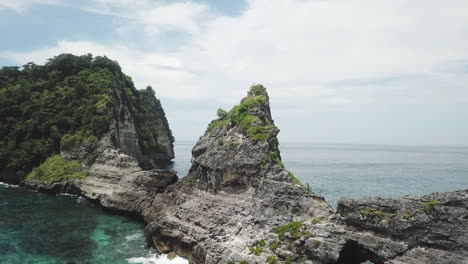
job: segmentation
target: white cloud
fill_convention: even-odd
[[[20,13],[24,12],[26,9],[33,5],[44,4],[57,4],[59,0],[0,0],[0,10],[3,9],[10,9]]]
[[[179,31],[194,34],[199,33],[201,24],[209,15],[209,7],[203,4],[192,2],[170,2],[166,3],[147,0],[136,1],[122,0],[93,0],[90,5],[84,7],[86,10],[101,14],[116,16],[128,20],[121,26],[134,28],[143,26],[149,36],[155,37],[164,31]]]
[[[175,98],[193,96],[206,97],[205,92],[218,96],[228,95],[238,97],[248,85],[258,82],[267,84],[275,95],[292,100],[300,94],[301,100],[312,100],[316,102],[354,102],[391,100],[422,99],[426,91],[432,101],[432,95],[451,89],[455,92],[449,96],[456,100],[462,98],[459,93],[465,93],[459,86],[467,79],[466,72],[454,73],[440,70],[457,62],[468,63],[468,31],[468,18],[463,10],[468,10],[468,1],[450,1],[444,2],[415,0],[410,3],[404,0],[388,1],[361,0],[357,1],[250,0],[245,11],[239,17],[215,16],[206,5],[190,2],[160,3],[146,0],[137,2],[126,0],[95,0],[93,10],[122,17],[119,23],[124,26],[136,22],[148,28],[149,35],[165,30],[180,30],[190,34],[190,41],[171,53],[164,53],[131,49],[119,43],[108,44],[89,41],[60,41],[55,47],[19,54],[4,55],[22,62],[31,60],[40,61],[62,52],[105,54],[119,61],[128,74],[133,76],[138,84],[153,83],[161,88],[166,96]],[[144,41],[149,36],[143,36],[139,41]],[[406,90],[400,94],[401,86]]]
[[[429,106],[436,104],[468,103],[468,48],[468,2],[463,0],[395,0],[391,1],[375,0],[325,0],[249,0],[245,9],[239,16],[234,17],[217,14],[206,5],[193,2],[165,2],[118,0],[95,0],[86,10],[114,16],[119,22],[119,29],[122,34],[137,27],[144,27],[146,34],[134,42],[165,41],[161,32],[179,31],[186,34],[188,40],[183,43],[173,43],[174,49],[170,52],[162,52],[155,46],[153,50],[129,48],[118,40],[114,43],[97,43],[93,41],[59,41],[55,47],[42,48],[31,52],[20,53],[8,51],[0,54],[19,63],[30,61],[40,62],[62,52],[81,54],[90,52],[96,55],[105,55],[119,61],[126,73],[134,78],[137,86],[141,88],[148,84],[154,85],[161,97],[181,101],[194,100],[217,101],[220,105],[235,104],[252,83],[263,83],[268,87],[278,116],[300,106],[299,112],[310,113],[318,105],[341,106],[345,105],[418,104]]]

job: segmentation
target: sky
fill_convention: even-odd
[[[270,96],[273,118],[280,129],[279,142],[423,145],[443,145],[468,146],[468,1],[464,0],[246,0],[211,0],[189,1],[167,0],[0,0],[0,66],[23,65],[28,62],[40,64],[61,53],[104,55],[119,62],[124,72],[133,78],[136,87],[142,89],[150,84],[156,91],[156,96],[161,100],[177,141],[194,141],[202,135],[210,121],[216,118],[216,110],[221,107],[228,110],[240,101],[252,84],[260,83],[267,87]]]

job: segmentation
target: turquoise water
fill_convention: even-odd
[[[115,264],[140,263],[144,264],[157,263],[187,263],[180,259],[170,261],[164,256],[159,256],[147,246],[144,236],[144,223],[135,220],[103,211],[100,207],[89,202],[82,198],[71,196],[58,196],[39,193],[11,186],[0,185],[0,263],[5,264],[95,264]]]
[[[118,264],[122,263],[163,264],[172,264],[187,263],[187,261],[179,258],[171,261],[165,256],[159,256],[146,245],[143,231],[144,223],[128,218],[106,212],[96,205],[78,197],[48,195],[10,186],[0,185],[0,264]],[[286,166],[302,181],[311,184],[313,191],[324,196],[330,204],[335,205],[339,197],[354,198],[379,195],[385,197],[400,196],[410,194],[422,194],[438,191],[449,191],[468,188],[468,148],[359,145],[317,144],[285,144],[280,145],[281,155]],[[185,176],[190,166],[192,142],[180,142],[175,145],[176,159],[172,167],[177,171],[179,176]]]
[[[468,189],[468,147],[403,146],[373,145],[281,143],[280,148],[282,159],[286,167],[291,171],[304,183],[309,183],[313,191],[324,196],[330,205],[335,206],[339,198],[358,198],[368,196],[395,197],[413,194],[425,194],[433,192],[450,191]],[[194,143],[188,142],[176,143],[176,159],[173,168],[178,171],[178,175],[185,176],[190,166],[191,150]]]

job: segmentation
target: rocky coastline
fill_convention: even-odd
[[[142,217],[147,224],[145,232],[149,242],[161,253],[174,252],[189,259],[191,263],[258,263],[357,264],[369,260],[376,264],[385,263],[399,264],[404,263],[468,263],[468,190],[398,198],[371,198],[340,201],[335,212],[322,197],[313,193],[282,165],[277,135],[279,131],[272,118],[268,95],[262,85],[252,86],[247,96],[229,112],[219,111],[219,118],[213,121],[193,148],[192,166],[187,176],[179,179],[174,171],[158,169],[154,159],[140,154],[131,117],[123,118],[94,146],[95,161],[86,168],[87,178],[53,183],[26,180],[21,184],[26,187],[48,192],[78,194],[95,201],[110,209]],[[166,132],[159,143],[165,147],[166,158],[173,156],[172,144]],[[82,154],[79,149],[64,149],[62,155],[68,158]],[[160,134],[164,135],[165,126],[160,126]]]

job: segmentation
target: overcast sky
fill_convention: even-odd
[[[139,89],[152,85],[163,104],[176,140],[196,140],[204,131],[220,106],[228,110],[241,99],[252,84],[260,83],[266,86],[270,95],[273,117],[281,130],[280,142],[352,143],[430,145],[468,145],[468,0],[245,0],[162,1],[140,0],[0,0],[0,65],[21,65],[31,61],[41,64],[49,58],[62,53],[105,55],[119,62],[126,74],[131,76]]]

